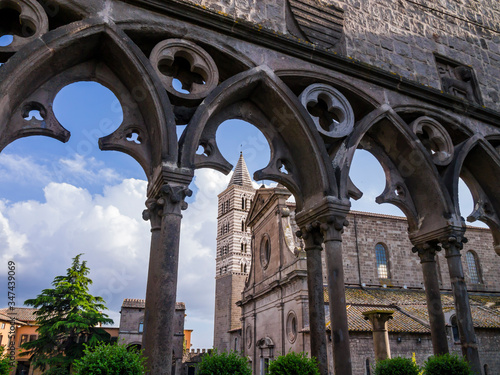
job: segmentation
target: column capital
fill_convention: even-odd
[[[147,221],[151,221],[152,229],[158,229],[161,224],[161,217],[162,217],[168,214],[173,214],[180,215],[180,212],[187,209],[188,205],[185,201],[185,198],[192,196],[192,191],[186,186],[179,185],[175,186],[167,183],[161,187],[154,197],[151,197],[145,202],[147,209],[143,211],[143,219]]]
[[[300,230],[296,232],[297,237],[304,239],[306,253],[309,250],[313,250],[317,249],[322,250],[323,236],[321,229],[321,224],[318,220],[311,223],[303,226]]]
[[[387,322],[393,318],[394,310],[371,310],[362,313],[365,320],[369,320],[371,322],[373,331],[377,332],[380,331],[387,331]]]
[[[435,262],[435,257],[437,252],[441,250],[441,248],[439,245],[439,241],[433,241],[427,242],[420,244],[416,244],[412,249],[412,253],[417,253],[420,258],[421,263],[431,262]]]
[[[461,256],[460,252],[463,248],[463,245],[468,242],[468,238],[464,237],[462,233],[457,234],[452,234],[448,236],[444,237],[440,239],[441,246],[445,249],[446,257]]]

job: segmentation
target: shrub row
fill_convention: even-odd
[[[424,364],[423,367],[419,367],[414,360],[406,358],[397,357],[380,361],[376,364],[375,371],[375,375],[474,375],[468,362],[463,358],[456,355],[444,354],[446,355],[434,356],[430,357]]]

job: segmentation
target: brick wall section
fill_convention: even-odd
[[[346,284],[360,284],[359,279],[358,256],[361,273],[361,283],[368,285],[382,285],[403,287],[405,285],[409,288],[421,288],[423,284],[423,277],[419,257],[411,251],[412,245],[408,238],[407,231],[407,223],[403,218],[391,217],[361,213],[351,214],[347,217],[350,224],[345,230],[343,237],[344,270]],[[500,269],[500,259],[493,249],[493,240],[489,229],[468,227],[466,235],[469,241],[462,252],[462,262],[469,290],[480,291],[498,291],[500,287],[500,276],[496,270]],[[385,244],[389,255],[390,279],[379,279],[377,273],[375,247],[377,243]],[[472,285],[465,255],[468,250],[472,250],[478,255],[479,267],[483,283]],[[447,263],[443,249],[438,255],[438,259],[443,289],[451,289]],[[326,283],[326,273],[324,268],[323,275]],[[357,232],[357,244],[356,241],[355,232]]]

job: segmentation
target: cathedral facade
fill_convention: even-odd
[[[253,374],[264,374],[270,361],[279,355],[290,352],[310,352],[309,308],[307,278],[307,256],[302,240],[295,235],[298,229],[294,217],[295,204],[289,201],[291,193],[283,187],[253,189],[243,157],[240,157],[228,188],[219,195],[219,214],[217,258],[215,329],[214,347],[220,351],[237,350],[251,360]],[[349,225],[345,229],[343,243],[346,302],[352,358],[353,374],[362,375],[372,374],[375,357],[371,326],[362,313],[372,310],[393,311],[393,319],[388,322],[390,349],[392,356],[411,356],[414,352],[418,362],[422,363],[433,353],[423,275],[419,257],[412,252],[412,246],[408,239],[406,219],[400,217],[352,211],[348,216]],[[500,356],[497,350],[500,344],[500,277],[497,271],[500,267],[500,260],[494,251],[492,237],[488,229],[469,227],[467,231],[468,242],[464,247],[462,257],[475,329],[480,350],[482,370],[485,375],[500,373]],[[437,259],[441,297],[445,314],[450,351],[460,354],[460,342],[447,263],[444,254],[439,252]],[[329,317],[325,261],[321,267],[325,288],[325,315]],[[325,322],[325,334],[331,343],[330,321],[328,317]],[[332,352],[328,352],[329,372],[333,374]]]

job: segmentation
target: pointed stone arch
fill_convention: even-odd
[[[199,107],[180,140],[180,166],[187,168],[198,168],[209,167],[229,174],[231,166],[224,158],[217,147],[215,136],[218,126],[227,119],[242,119],[254,124],[264,135],[270,144],[271,152],[271,160],[267,167],[255,173],[256,180],[274,180],[288,187],[297,198],[297,206],[300,211],[305,206],[305,202],[321,199],[325,196],[338,196],[334,174],[328,156],[307,112],[287,86],[266,66],[260,66],[233,77],[222,84],[209,95]],[[205,151],[203,155],[197,155],[196,151],[201,144]],[[287,171],[281,171],[283,166]]]
[[[139,49],[127,36],[124,32],[111,23],[105,23],[97,19],[85,19],[57,29],[44,35],[16,53],[0,70],[0,151],[8,144],[19,138],[34,135],[45,135],[65,142],[69,139],[70,133],[59,124],[52,111],[52,103],[59,90],[71,83],[84,80],[99,82],[108,88],[118,97],[124,111],[124,121],[115,132],[99,141],[100,149],[121,151],[128,154],[138,161],[150,179],[156,167],[163,162],[174,163],[177,159],[177,140],[170,102],[149,62]],[[32,109],[39,110],[44,119],[26,121],[23,117]],[[140,143],[131,142],[126,139],[135,133]],[[26,69],[27,65],[37,69]],[[151,142],[159,138],[162,142]]]
[[[385,172],[387,184],[385,190],[377,199],[377,203],[392,203],[399,207],[408,218],[410,236],[424,236],[437,228],[442,228],[451,225],[462,227],[461,220],[457,217],[451,200],[442,182],[430,155],[407,123],[388,105],[382,105],[357,122],[354,131],[343,143],[338,157],[334,159],[334,165],[341,169],[340,188],[341,196],[347,196],[349,192],[349,170],[355,150],[360,147],[372,153],[381,164]]]
[[[452,163],[447,169],[444,174],[444,180],[456,207],[458,207],[458,189],[459,179],[462,178],[470,190],[474,201],[474,211],[468,217],[469,221],[479,220],[488,225],[493,235],[495,251],[500,255],[500,200],[498,197],[498,186],[496,182],[492,177],[500,175],[500,156],[498,152],[489,141],[480,135],[476,135],[456,147],[456,154]]]

